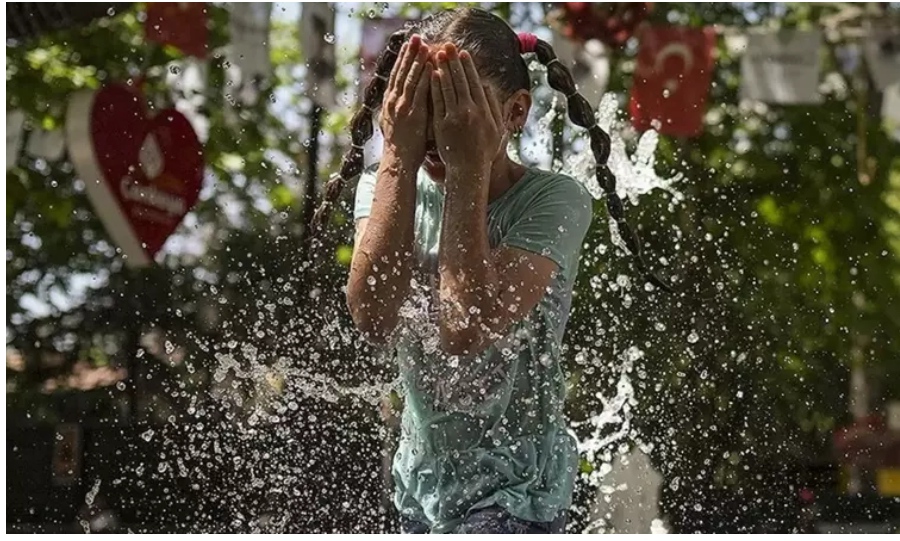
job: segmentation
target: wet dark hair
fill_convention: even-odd
[[[373,135],[373,115],[382,103],[388,80],[402,45],[413,34],[420,34],[425,41],[435,43],[452,42],[461,50],[469,51],[480,76],[489,80],[507,97],[522,89],[530,91],[530,75],[523,56],[521,40],[509,25],[501,18],[485,10],[474,8],[459,8],[447,10],[401,29],[390,36],[386,48],[377,61],[374,76],[364,91],[362,105],[350,121],[351,148],[343,157],[339,172],[326,183],[322,205],[316,211],[313,222],[315,229],[320,229],[329,218],[333,207],[338,200],[346,182],[358,180],[364,166],[363,146]],[[610,136],[597,125],[594,111],[589,103],[577,90],[572,74],[557,58],[550,44],[532,37],[533,42],[526,52],[534,52],[538,60],[547,70],[547,79],[550,87],[566,95],[568,116],[572,122],[588,131],[591,147],[596,163],[596,177],[605,194],[608,212],[615,221],[628,250],[633,254],[648,281],[666,290],[671,288],[650,272],[643,257],[639,238],[625,220],[623,202],[616,192],[616,178],[607,165],[611,147]]]

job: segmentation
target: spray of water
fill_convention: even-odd
[[[187,422],[188,456],[174,444],[152,471],[188,480],[197,492],[214,482],[221,484],[218,506],[231,508],[232,528],[260,532],[290,530],[289,521],[298,517],[274,503],[259,504],[242,495],[247,487],[267,490],[272,500],[320,497],[326,483],[341,485],[340,472],[328,470],[317,455],[299,457],[282,450],[300,440],[313,441],[324,438],[322,431],[338,432],[347,444],[367,438],[353,420],[345,426],[322,426],[322,414],[304,410],[312,400],[336,409],[347,401],[374,411],[398,385],[397,370],[386,352],[359,361],[359,366],[372,366],[346,380],[323,369],[340,361],[328,352],[350,347],[365,351],[346,318],[334,315],[335,306],[314,314],[302,314],[303,323],[292,325],[290,329],[266,329],[267,311],[259,311],[256,322],[244,319],[240,324],[256,331],[255,337],[271,339],[272,350],[237,338],[216,346],[200,343],[216,360],[211,371],[213,405],[191,396]],[[644,357],[644,351],[632,345],[612,360],[589,355],[579,363],[603,368],[617,375],[614,396],[595,395],[602,407],[583,421],[572,424],[573,434],[579,431],[578,450],[594,467],[581,480],[602,493],[617,489],[602,485],[615,457],[628,451],[632,434],[632,415],[637,405],[631,375]],[[658,141],[655,131],[643,134],[629,153],[614,96],[605,96],[598,110],[598,122],[613,137],[609,165],[617,177],[619,194],[634,203],[653,190],[666,190],[677,201],[681,196],[675,186],[682,176],[660,177],[654,170],[654,155]],[[427,285],[416,283],[415,293],[401,311],[402,328],[420,338],[426,350],[439,348],[438,332],[428,315],[432,308]],[[593,157],[589,151],[573,152],[561,165],[561,171],[582,182],[595,198],[603,195],[595,180]],[[374,507],[378,494],[369,493],[348,495],[335,490],[333,514]],[[217,482],[202,471],[212,466],[231,472],[232,478]],[[627,297],[632,284],[626,276],[619,276],[614,287]],[[573,148],[588,147],[583,133],[577,133]],[[589,282],[597,294],[608,285],[600,279]],[[555,113],[553,109],[538,122],[550,127]],[[382,429],[375,439],[386,441],[397,436]],[[300,418],[306,423],[304,430],[286,421]],[[335,475],[335,479],[316,479],[312,488],[308,477]],[[603,256],[607,249],[601,244],[591,256]],[[225,412],[216,420],[211,419],[211,410]],[[621,245],[612,231],[612,244]],[[144,475],[143,463],[135,473]],[[157,436],[151,431],[145,435],[152,439]],[[379,451],[388,456],[388,446]],[[277,305],[293,305],[279,300]]]

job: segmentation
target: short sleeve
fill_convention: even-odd
[[[507,232],[501,244],[528,251],[544,256],[554,261],[566,275],[576,267],[582,244],[591,223],[593,212],[593,199],[583,186],[573,179],[562,176],[557,176],[549,182],[529,201],[527,206]]]
[[[377,175],[377,164],[366,169],[361,175],[358,182],[355,196],[354,215],[354,220],[357,221],[363,218],[369,217],[373,201]]]

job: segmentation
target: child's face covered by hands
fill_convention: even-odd
[[[424,165],[430,176],[436,181],[442,182],[446,174],[446,160],[442,157],[438,147],[435,131],[435,124],[437,120],[434,113],[435,103],[432,98],[428,103],[427,139]],[[452,75],[449,67],[451,60],[462,66],[460,53],[456,46],[448,42],[435,44],[423,42],[423,46],[427,47],[427,62],[437,69],[439,65],[439,61],[443,61],[447,74]],[[489,88],[495,96],[500,95],[495,85],[486,79],[478,78],[476,73],[474,84]],[[476,71],[471,57],[467,51],[465,55],[470,71]],[[440,84],[439,79],[432,77],[430,85]],[[480,118],[485,121],[491,121],[491,115]],[[463,69],[459,69],[455,72],[458,76],[463,74]],[[448,145],[453,141],[447,141]]]

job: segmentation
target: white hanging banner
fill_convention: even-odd
[[[900,81],[884,90],[881,113],[883,124],[889,135],[895,140],[900,142]]]
[[[599,104],[608,84],[610,69],[609,61],[604,45],[598,40],[591,40],[581,45],[570,40],[558,32],[553,31],[553,46],[558,58],[562,64],[570,70],[576,83],[578,90],[595,109]]]
[[[776,32],[752,32],[748,34],[746,51],[742,59],[741,70],[742,85],[741,90],[741,98],[776,104],[814,104],[822,101],[822,95],[818,90],[821,67],[821,55],[822,35],[818,30],[804,31],[785,30]]]
[[[231,63],[240,70],[240,79],[242,85],[255,80],[263,80],[271,78],[272,70],[269,42],[271,13],[272,9],[272,3],[258,3],[236,2],[231,4],[229,25],[230,35],[230,44],[228,57]]]
[[[23,112],[18,110],[8,111],[6,117],[6,171],[14,167],[22,145],[25,116]]]
[[[900,81],[900,30],[874,29],[869,37],[863,43],[864,53],[873,81],[877,89],[882,92],[890,86]]]
[[[171,63],[166,75],[166,84],[172,91],[175,108],[187,118],[196,133],[199,140],[203,143],[208,142],[210,119],[201,112],[206,102],[206,86],[208,74],[208,61],[195,58],[186,58],[182,60]]]
[[[302,9],[300,21],[300,36],[302,48],[306,55],[307,67],[307,88],[311,99],[320,107],[331,107],[336,101],[336,91],[334,82],[336,70],[335,49],[335,15],[333,6],[329,3],[315,2],[302,3]]]
[[[30,155],[37,158],[42,158],[51,161],[56,161],[62,157],[65,149],[65,138],[64,133],[60,130],[47,131],[39,129],[34,131],[29,135],[26,147],[26,152]]]

